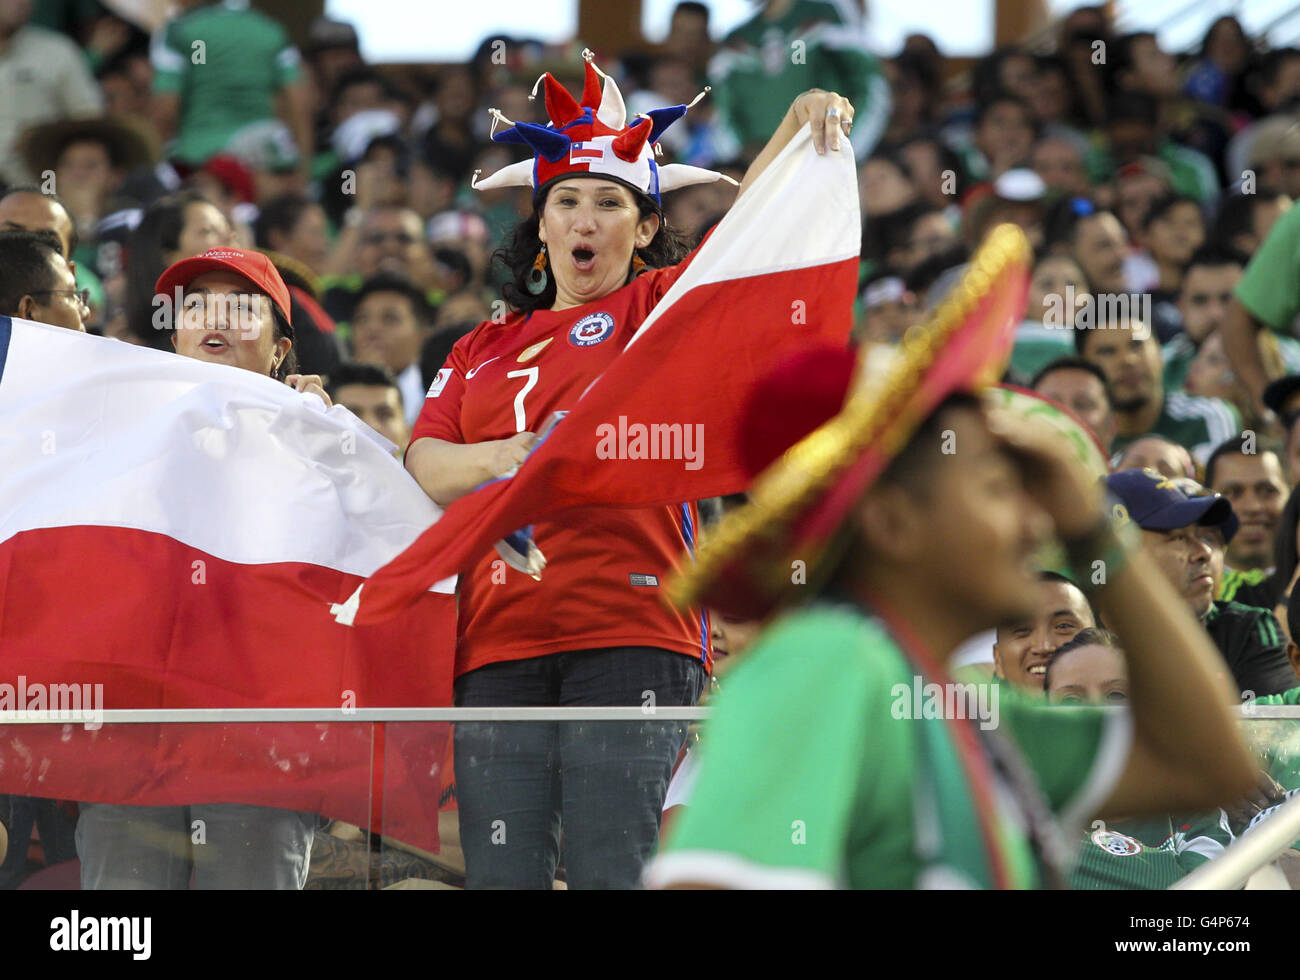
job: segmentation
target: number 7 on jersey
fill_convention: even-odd
[[[524,400],[527,394],[534,388],[538,381],[540,366],[534,366],[529,368],[508,372],[506,378],[526,377],[527,381],[515,397],[514,402],[514,407],[517,432],[523,432],[527,430],[526,415]]]

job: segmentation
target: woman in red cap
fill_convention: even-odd
[[[318,375],[299,375],[293,347],[295,336],[290,316],[291,302],[289,290],[271,260],[262,253],[227,247],[211,249],[199,256],[179,261],[164,271],[157,284],[155,298],[155,321],[177,309],[181,310],[171,337],[174,349],[184,356],[234,366],[285,381],[299,391],[310,391],[318,395],[328,408],[331,402]]]
[[[492,111],[508,127],[493,139],[528,146],[534,156],[475,183],[480,190],[526,185],[533,189],[534,212],[518,226],[502,255],[512,277],[502,293],[512,312],[482,324],[457,343],[429,391],[406,457],[407,467],[434,501],[443,506],[521,463],[554,413],[567,411],[615,358],[689,263],[682,238],[664,223],[659,195],[677,186],[721,179],[720,174],[681,165],[657,165],[654,148],[663,130],[690,108],[679,104],[629,119],[616,84],[596,69],[587,52],[586,83],[579,101],[546,74],[545,99],[551,126],[515,123]],[[680,555],[694,547],[699,514],[693,501],[670,507],[592,510],[534,527],[536,544],[549,560],[544,578],[526,561],[511,564],[491,554],[461,571],[455,700],[460,706],[691,705],[699,699],[711,662],[707,616],[667,608],[659,586]],[[550,888],[558,865],[561,828],[568,887],[633,888],[657,841],[663,798],[685,726],[666,722],[604,723],[458,724],[455,731],[457,794],[468,887]],[[801,95],[741,183],[741,193],[807,122],[819,153],[846,144],[854,107],[834,93],[815,90]]]
[[[187,889],[192,873],[196,889],[302,889],[306,879],[317,818],[315,814],[235,803],[148,807],[82,803],[76,833],[83,889]],[[268,257],[260,253],[220,246],[167,267],[156,285],[154,326],[171,331],[173,346],[183,356],[225,364],[281,380],[302,392],[313,392],[330,405],[318,376],[295,374],[289,290]]]

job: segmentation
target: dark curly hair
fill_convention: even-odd
[[[527,279],[542,245],[539,235],[540,216],[547,198],[557,184],[553,183],[535,199],[533,213],[516,227],[492,256],[493,262],[504,266],[508,277],[502,289],[503,297],[512,308],[522,313],[530,313],[540,309],[550,309],[556,298],[555,276],[549,274],[546,287],[541,294],[534,295],[527,291]],[[639,211],[639,220],[656,213],[660,218],[659,228],[649,245],[636,251],[649,268],[660,268],[673,265],[684,259],[690,249],[689,241],[683,234],[668,225],[659,206],[647,195],[633,191]],[[629,266],[629,282],[633,274]]]

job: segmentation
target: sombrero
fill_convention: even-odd
[[[949,395],[962,391],[975,392],[997,383],[1005,368],[1026,300],[1033,251],[1020,228],[1006,223],[992,230],[952,292],[924,321],[909,328],[897,350],[860,355],[850,369],[836,368],[824,351],[821,366],[799,365],[779,371],[753,394],[745,411],[747,437],[767,445],[766,456],[742,447],[742,456],[757,474],[745,506],[728,514],[701,544],[695,562],[667,583],[667,599],[682,607],[702,605],[743,618],[760,618],[803,596],[834,568],[848,536],[839,534],[850,511],[925,420]],[[828,408],[825,391],[840,370],[840,388]]]
[[[20,138],[20,150],[25,164],[34,175],[55,168],[59,157],[70,142],[81,140],[94,140],[107,145],[112,166],[125,171],[156,163],[160,157],[159,142],[156,135],[144,124],[128,118],[108,116],[63,119],[34,126],[25,131]]]

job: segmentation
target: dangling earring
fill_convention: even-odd
[[[647,267],[646,262],[634,251],[632,259],[633,277],[637,276],[644,272]]]
[[[546,270],[546,246],[544,242],[527,277],[526,284],[527,291],[532,295],[537,296],[544,292],[548,284],[548,276]]]

